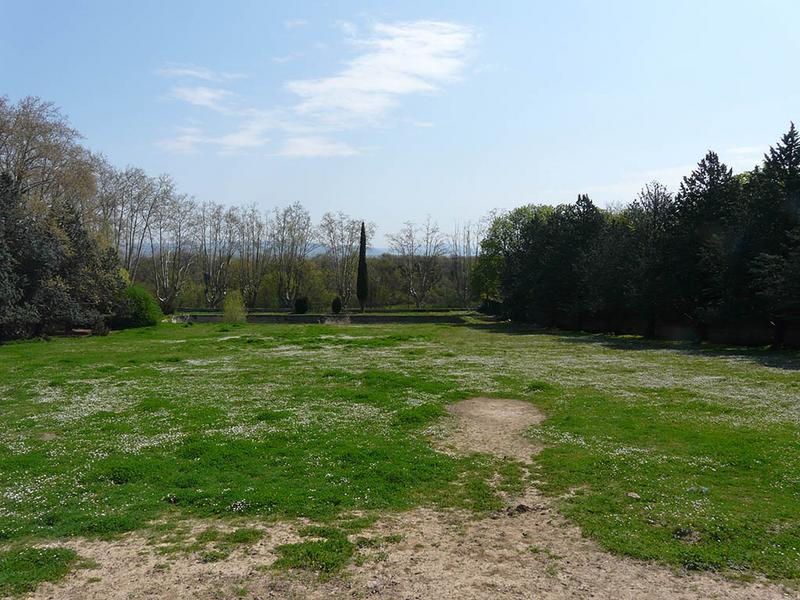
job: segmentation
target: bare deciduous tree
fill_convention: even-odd
[[[482,223],[475,224],[468,220],[465,224],[455,223],[454,230],[450,237],[450,244],[452,275],[452,279],[462,306],[467,307],[472,299],[473,294],[471,284],[471,279],[473,267],[476,262],[485,227]]]
[[[208,307],[217,307],[226,295],[230,278],[231,262],[236,251],[236,234],[238,227],[238,221],[235,211],[214,203],[205,203],[200,206],[198,226],[198,239],[203,279],[205,299]]]
[[[74,204],[92,195],[94,183],[91,153],[78,143],[81,137],[79,133],[68,125],[67,120],[53,104],[34,97],[23,98],[14,106],[6,98],[0,96],[0,172],[8,173],[19,187],[20,193],[30,202],[50,206],[58,199],[65,198]]]
[[[358,262],[358,257],[361,222],[340,212],[336,213],[327,212],[323,217],[317,229],[317,237],[320,244],[324,247],[332,278],[333,286],[342,302],[342,307],[347,307],[353,293]],[[375,225],[370,223],[366,225],[367,238],[370,239],[374,233]]]
[[[254,205],[240,211],[238,223],[239,227],[238,236],[239,278],[242,296],[246,306],[252,309],[256,305],[259,289],[263,278],[266,273],[271,257],[272,246],[268,242],[269,224],[267,219]]]
[[[417,308],[423,305],[433,287],[437,284],[441,277],[441,271],[440,258],[445,255],[446,247],[444,237],[441,233],[438,226],[429,216],[421,226],[407,221],[398,234],[388,236],[392,250],[398,255],[400,262],[400,269],[403,276],[408,294],[413,300]]]
[[[102,169],[98,177],[98,200],[108,242],[117,252],[122,266],[128,273],[131,281],[135,282],[142,255],[144,244],[152,217],[156,208],[175,187],[172,181],[166,174],[156,179],[148,177],[142,169],[130,167],[122,171]]]
[[[196,217],[197,207],[195,202],[184,195],[177,195],[171,184],[154,211],[148,230],[156,296],[163,311],[167,314],[174,312],[179,294],[193,263],[195,246],[197,240],[196,231],[197,221]]]
[[[270,239],[273,247],[274,259],[278,283],[278,295],[285,306],[292,306],[299,292],[302,281],[304,264],[312,248],[313,240],[313,234],[311,218],[307,210],[297,202],[283,209],[275,209],[271,225]]]

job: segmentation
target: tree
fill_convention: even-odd
[[[541,252],[545,262],[537,296],[541,319],[549,325],[564,326],[571,323],[580,327],[583,319],[588,315],[593,302],[587,295],[587,290],[580,285],[580,266],[592,248],[603,227],[603,216],[587,195],[579,195],[575,205],[563,205],[556,207],[548,220]]]
[[[0,259],[0,329],[0,338],[19,337],[66,330],[73,327],[90,327],[111,314],[121,283],[117,275],[116,258],[113,253],[102,249],[88,234],[76,209],[65,196],[55,199],[45,212],[31,211],[21,195],[19,187],[8,174],[0,174]]]
[[[767,211],[762,211],[763,216],[772,219],[773,230],[775,234],[773,243],[776,247],[785,248],[795,227],[800,223],[800,137],[794,123],[790,123],[790,130],[782,136],[781,140],[775,147],[771,147],[765,158],[763,172],[764,177],[768,183],[769,194]]]
[[[796,227],[789,235],[787,243],[781,254],[772,254],[762,253],[755,260],[752,269],[758,295],[764,302],[774,326],[773,346],[779,348],[784,345],[787,322],[800,323],[800,227]]]
[[[649,337],[655,337],[657,324],[669,314],[673,307],[673,292],[671,276],[674,272],[673,266],[670,262],[669,241],[674,230],[675,216],[674,198],[664,185],[656,181],[645,185],[628,210],[628,216],[634,228],[634,248],[639,261],[632,279],[637,282],[636,289],[638,309],[645,320],[645,334]]]
[[[450,242],[452,277],[459,300],[462,307],[467,307],[472,300],[474,295],[472,287],[473,272],[480,249],[484,228],[481,224],[476,224],[468,221],[463,224],[456,222],[453,232],[450,237]]]
[[[92,162],[90,153],[79,145],[80,134],[70,126],[67,120],[53,104],[34,97],[25,97],[14,106],[4,97],[0,97],[0,173],[6,173],[12,180],[22,198],[27,202],[49,205],[55,198],[66,197],[73,201],[78,197],[88,195],[94,184],[91,166]]]
[[[357,269],[359,265],[359,235],[362,223],[342,213],[335,213],[327,212],[322,218],[317,230],[317,237],[320,243],[325,250],[325,256],[332,279],[333,286],[345,309],[351,300]]]
[[[177,307],[177,299],[194,263],[197,238],[197,206],[195,202],[183,195],[178,195],[171,186],[164,194],[160,203],[156,206],[148,230],[153,281],[157,299],[164,314],[172,314]]]
[[[551,207],[538,207],[531,205],[526,205],[505,213],[498,212],[492,213],[487,217],[490,221],[485,235],[481,241],[477,261],[472,270],[472,285],[483,300],[496,300],[511,290],[509,286],[511,278],[511,261],[521,253],[528,237],[523,233],[531,221],[552,210]]]
[[[118,274],[116,256],[113,251],[101,249],[95,240],[90,237],[77,209],[71,202],[63,198],[54,203],[50,210],[50,221],[51,231],[58,241],[57,259],[44,287],[55,296],[48,302],[44,302],[40,311],[45,329],[55,331],[78,326],[89,327],[110,317],[114,310],[114,302],[123,285]]]
[[[102,227],[106,233],[108,242],[118,253],[122,267],[127,271],[132,283],[136,282],[145,241],[148,237],[150,223],[159,205],[167,201],[174,188],[174,184],[168,176],[164,175],[156,179],[149,177],[142,169],[129,167],[123,171],[113,169],[100,171],[101,178],[99,197],[104,223]]]
[[[361,225],[359,249],[358,261],[357,284],[357,295],[360,305],[361,311],[364,312],[369,293],[368,276],[366,253],[367,247],[367,235],[364,222]]]
[[[24,214],[22,198],[10,175],[3,172],[0,176],[0,339],[24,335],[38,320],[39,316],[25,295],[25,285],[32,283],[24,276],[23,263],[27,260],[20,242],[29,238],[27,234],[30,224]]]
[[[276,271],[278,288],[277,292],[283,306],[292,307],[302,285],[305,262],[312,248],[313,233],[311,219],[307,210],[297,202],[281,210],[276,208],[271,223],[270,241],[274,251],[274,266]]]
[[[414,302],[418,309],[423,305],[432,289],[439,281],[442,275],[440,259],[445,253],[446,248],[443,237],[438,226],[429,216],[424,224],[419,226],[407,221],[397,234],[389,236],[390,245],[393,251],[400,258],[400,270],[404,279],[407,294]]]
[[[272,248],[268,241],[269,223],[254,206],[250,207],[241,211],[238,221],[239,229],[239,281],[243,299],[246,306],[252,309],[256,306],[260,286],[270,264]]]
[[[200,207],[198,226],[198,240],[203,278],[204,295],[207,305],[214,308],[218,306],[224,298],[229,286],[232,259],[236,250],[236,231],[238,226],[235,212],[218,204],[210,203],[205,203]]]
[[[740,234],[735,224],[741,217],[741,187],[738,179],[734,177],[730,168],[720,161],[716,153],[709,151],[689,176],[684,177],[675,200],[675,219],[670,247],[676,272],[672,278],[677,312],[694,324],[699,338],[703,340],[709,322],[719,320],[729,311],[726,307],[729,302],[730,273],[735,259],[736,242]]]
[[[624,332],[626,318],[633,314],[635,307],[632,302],[638,285],[633,276],[638,258],[635,251],[633,229],[628,215],[624,210],[610,209],[603,213],[603,223],[596,236],[588,242],[576,261],[576,271],[584,316],[589,319],[590,328],[602,327],[614,332]]]

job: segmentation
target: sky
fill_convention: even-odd
[[[58,105],[89,146],[118,167],[139,166],[152,174],[171,173],[181,190],[203,201],[274,208],[300,201],[318,220],[326,211],[340,211],[378,225],[378,247],[406,221],[422,222],[429,214],[447,232],[456,221],[476,221],[493,209],[508,209],[528,203],[560,204],[586,192],[600,207],[629,203],[644,184],[656,178],[673,189],[710,148],[737,171],[751,168],[799,115],[800,1],[528,1],[468,2],[463,0],[375,2],[162,1],[0,0],[5,25],[0,40],[0,93],[15,101],[32,94]]]

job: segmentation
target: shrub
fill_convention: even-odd
[[[99,336],[105,336],[109,334],[109,329],[105,321],[101,316],[93,324],[91,329],[92,335]]]
[[[295,299],[294,306],[294,313],[299,314],[304,314],[308,312],[309,308],[309,301],[307,297],[303,296],[304,297],[299,297]]]
[[[237,290],[227,292],[223,306],[223,321],[226,323],[246,323],[246,311],[241,293]]]
[[[333,299],[331,307],[331,310],[333,314],[340,314],[342,310],[342,302],[341,300],[338,296]]]
[[[485,298],[478,308],[478,311],[484,314],[496,316],[502,316],[506,314],[506,308],[503,303],[495,299]]]
[[[149,326],[155,325],[163,318],[163,314],[155,298],[143,288],[138,286],[128,286],[122,292],[116,306],[114,315],[111,321],[111,326],[118,329]]]

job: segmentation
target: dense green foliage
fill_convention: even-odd
[[[587,196],[580,196],[575,205],[522,207],[496,219],[483,243],[476,278],[485,296],[501,298],[510,317],[549,326],[639,332],[654,336],[664,326],[682,326],[693,331],[696,337],[704,340],[710,327],[772,326],[775,345],[782,345],[788,327],[800,327],[800,138],[794,124],[777,145],[768,152],[763,165],[737,177],[710,151],[684,180],[675,196],[658,183],[648,184],[632,204],[620,211],[599,210]]]
[[[331,312],[334,314],[339,314],[342,312],[342,308],[343,308],[341,299],[337,296],[333,300],[331,304]]]
[[[61,198],[46,206],[35,207],[21,196],[19,184],[7,174],[0,174],[0,339],[61,332],[77,327],[91,327],[114,311],[114,300],[121,285],[113,252],[103,250],[88,234],[78,214],[70,202]]]
[[[309,310],[309,301],[307,297],[303,296],[295,299],[294,306],[294,313],[299,314],[306,314]]]
[[[163,316],[158,303],[148,291],[139,286],[128,286],[120,293],[115,312],[110,324],[115,328],[145,327],[157,324]]]

